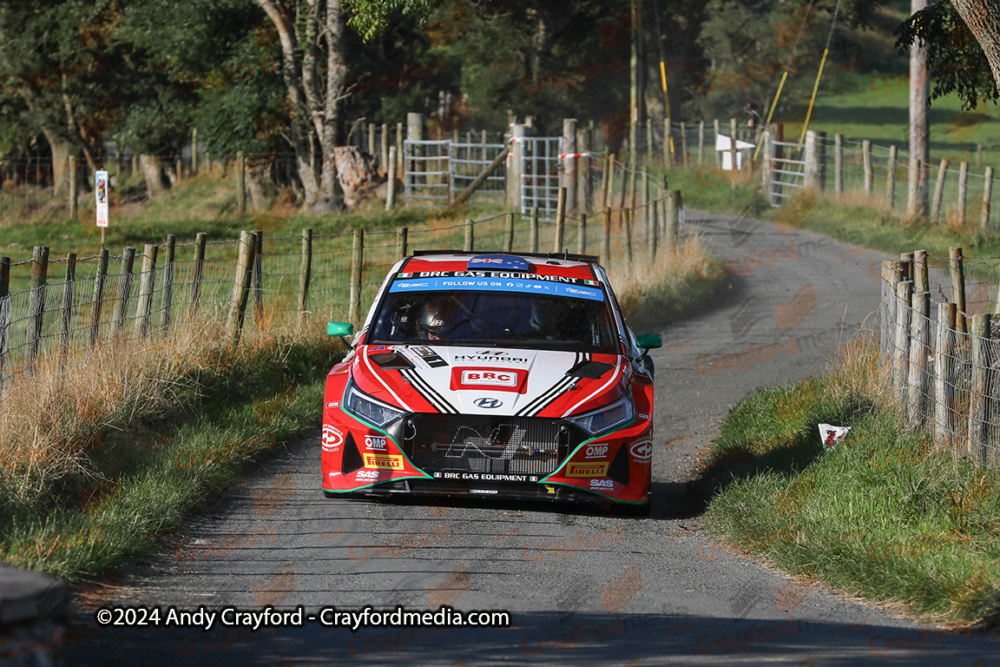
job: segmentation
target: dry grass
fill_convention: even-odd
[[[277,354],[280,341],[288,338],[293,325],[269,319],[263,333],[245,335],[239,348],[227,345],[222,323],[199,321],[175,328],[171,333],[140,342],[130,337],[107,341],[94,351],[82,351],[61,364],[58,356],[42,357],[33,372],[25,371],[16,375],[3,390],[0,431],[0,507],[27,508],[44,501],[67,485],[86,490],[105,482],[93,456],[105,447],[107,435],[181,414],[202,398],[206,385],[260,354]]]

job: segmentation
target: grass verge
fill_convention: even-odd
[[[705,514],[705,524],[743,550],[766,557],[782,569],[871,599],[900,603],[929,620],[996,625],[1000,617],[1000,493],[1000,471],[982,470],[952,451],[936,452],[927,434],[907,432],[878,366],[877,342],[864,340],[843,346],[830,373],[792,386],[758,391],[739,403],[722,422],[720,438],[714,443],[701,480],[717,490]],[[852,426],[850,433],[836,445],[824,446],[818,435],[818,423]]]
[[[157,539],[175,529],[186,517],[229,488],[251,465],[300,437],[318,431],[326,372],[343,352],[339,344],[319,334],[278,327],[270,332],[253,334],[237,349],[226,346],[219,324],[202,324],[142,346],[135,341],[118,341],[68,361],[64,373],[57,359],[30,375],[22,373],[5,391],[0,419],[0,558],[12,565],[44,571],[76,583],[97,577],[153,550]],[[697,237],[687,239],[674,253],[661,253],[657,260],[613,265],[609,275],[632,320],[652,325],[701,305],[716,283],[698,279],[692,267],[707,257]]]

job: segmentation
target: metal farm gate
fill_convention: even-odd
[[[449,170],[449,146],[451,142],[447,140],[405,140],[404,145],[404,193],[406,207],[425,207],[436,208],[447,205],[450,199],[449,192],[450,185]]]
[[[473,182],[476,178],[505,148],[505,144],[468,143],[449,142],[448,153],[449,157],[448,164],[451,201]],[[484,195],[498,198],[502,201],[506,194],[506,167],[502,164],[486,178],[486,180],[472,196]]]
[[[539,218],[543,220],[555,220],[557,210],[558,192],[562,170],[559,157],[562,151],[562,137],[526,137],[519,139],[521,146],[521,215],[527,215],[532,207],[538,207]]]
[[[771,207],[778,208],[783,204],[784,199],[796,196],[791,190],[800,190],[804,187],[805,175],[804,144],[791,142],[771,141],[774,153],[769,193],[769,199]],[[794,159],[798,157],[803,159]]]

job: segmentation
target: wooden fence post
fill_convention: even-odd
[[[698,137],[698,164],[699,166],[703,164],[704,160],[705,121],[703,120],[699,122]]]
[[[579,166],[579,160],[574,156],[581,152],[576,145],[576,119],[563,119],[563,153],[568,156],[561,161],[562,173],[560,188],[566,190],[565,200],[563,207],[565,212],[575,212],[576,208],[577,194],[576,190],[577,184],[577,170]]]
[[[506,213],[506,233],[504,239],[503,251],[508,252],[513,252],[513,244],[515,233],[515,213]]]
[[[192,320],[197,317],[200,305],[200,299],[207,235],[204,233],[196,233],[191,294],[189,309],[189,318]]]
[[[384,123],[381,126],[379,162],[379,166],[388,170],[388,168],[391,163],[391,156],[389,150],[389,140],[388,124]]]
[[[900,405],[905,405],[908,395],[908,382],[910,335],[912,316],[912,310],[910,306],[913,282],[905,279],[897,284],[895,348],[894,352],[895,358],[893,382],[895,396]]]
[[[78,185],[77,162],[76,156],[69,156],[68,160],[69,164],[68,172],[69,184],[69,194],[70,218],[74,220],[78,219]]]
[[[932,221],[938,221],[940,215],[944,188],[944,184],[949,163],[948,159],[942,159],[939,164],[938,177],[935,186],[934,196],[932,204],[931,217]]]
[[[260,230],[253,232],[255,239],[255,246],[253,266],[253,276],[252,281],[254,300],[254,320],[255,324],[259,330],[264,325],[263,288],[263,240],[264,232]]]
[[[862,143],[864,174],[864,192],[867,197],[871,197],[873,193],[874,182],[871,149],[871,141],[866,139]]]
[[[537,253],[539,248],[539,229],[538,208],[534,205],[530,210],[530,230],[529,234],[530,242],[530,252]]]
[[[626,240],[626,258],[629,265],[633,264],[632,239],[632,209],[623,209],[622,213]]]
[[[671,167],[672,161],[671,130],[671,119],[668,117],[664,119],[663,148],[664,165],[667,170]],[[602,205],[606,207],[606,203],[602,201]]]
[[[308,293],[311,276],[312,252],[312,228],[307,228],[302,230],[301,252],[300,277],[298,294],[299,300],[299,315],[298,319],[300,327],[304,323],[308,309]],[[390,160],[390,168],[392,163]]]
[[[355,229],[353,236],[352,258],[350,270],[350,287],[349,320],[356,324],[360,324],[361,294],[364,254],[364,232],[360,229]]]
[[[835,163],[834,167],[835,189],[836,196],[843,194],[843,134],[835,133],[834,156]]]
[[[557,208],[555,232],[554,247],[553,252],[558,253],[564,250],[563,246],[565,225],[565,221],[568,193],[565,187],[559,187],[557,197]]]
[[[912,314],[910,337],[909,366],[908,376],[909,392],[907,403],[908,413],[908,423],[911,428],[923,428],[927,419],[927,414],[929,387],[929,376],[926,369],[930,338],[930,325],[929,314],[930,294],[926,291],[914,291],[911,298]]]
[[[682,164],[687,167],[688,161],[687,157],[688,155],[687,146],[686,125],[685,121],[681,121],[680,124],[681,160]]]
[[[738,161],[737,163],[738,156],[736,148],[736,122],[735,118],[730,118],[730,144],[731,172],[730,177],[731,185],[731,189],[735,191],[737,188],[738,172],[737,167]]]
[[[162,329],[168,330],[171,323],[172,293],[174,275],[174,269],[176,238],[175,234],[168,234],[166,240],[166,259],[163,265],[164,275],[163,302],[163,310],[161,322]]]
[[[9,333],[12,317],[12,306],[9,294],[10,268],[11,262],[10,257],[0,256],[0,389],[2,389],[5,381],[4,369],[8,350]]]
[[[818,145],[818,136],[816,132],[812,130],[806,131],[804,157],[804,188],[817,188],[819,181],[820,165]]]
[[[890,150],[887,167],[886,184],[886,203],[890,211],[894,208],[895,190],[897,163],[897,146],[891,145]]]
[[[396,230],[397,234],[396,239],[396,257],[401,259],[407,255],[408,251],[408,226],[399,226]]]
[[[956,366],[954,357],[956,346],[956,335],[951,325],[954,321],[956,310],[955,303],[939,303],[934,357],[935,361],[935,438],[937,449],[951,442],[954,432],[953,414],[952,407],[954,403],[954,390],[957,380],[955,373]]]
[[[29,363],[33,364],[39,354],[43,321],[49,254],[49,247],[34,246],[31,274],[31,287],[29,311],[30,323],[28,333],[28,349]]]
[[[650,267],[654,264],[656,255],[658,230],[658,210],[659,200],[654,200],[649,203],[649,211],[647,214],[647,222],[646,226],[647,242],[649,246],[649,255]]]
[[[965,287],[963,252],[961,247],[951,247],[949,250],[949,264],[953,295],[951,300],[956,304],[958,311],[956,318],[956,330],[961,333],[967,333]]]
[[[604,171],[602,175],[601,208],[607,208],[609,205],[609,190],[613,176],[613,156],[609,153],[606,158]]]
[[[393,207],[395,203],[395,198],[396,160],[396,147],[394,146],[389,149],[388,166],[387,191],[385,211],[390,211]]]
[[[577,151],[583,155],[578,162],[577,177],[577,207],[581,212],[588,213],[592,210],[592,185],[590,177],[594,162],[591,153],[591,140],[589,131],[585,128],[577,129],[577,136],[576,141]]]
[[[159,247],[154,244],[145,244],[142,259],[141,272],[139,278],[139,290],[135,325],[135,329],[143,338],[148,334],[151,312],[152,300],[155,280],[156,262]]]
[[[587,232],[587,213],[581,213],[579,218],[578,227],[578,251],[581,255],[586,254],[587,244],[586,236]]]
[[[376,147],[375,130],[375,124],[370,122],[368,125],[368,154],[374,157],[377,157]]]
[[[957,225],[963,229],[966,221],[967,181],[968,183],[968,163],[962,160],[960,167],[957,199],[955,212]]]
[[[237,206],[238,213],[243,214],[246,212],[245,170],[245,163],[243,151],[237,151],[235,170],[236,174],[236,184]]]
[[[989,224],[989,220],[991,211],[991,200],[994,170],[993,167],[986,167],[985,171],[983,197],[982,204],[982,211],[980,224],[981,230],[986,230]]]
[[[919,249],[912,252],[913,269],[913,279],[915,284],[914,289],[918,292],[929,292],[929,277],[928,270],[927,250]]]
[[[238,345],[245,316],[245,311],[248,299],[253,270],[254,253],[256,245],[256,240],[254,234],[248,231],[242,231],[240,236],[238,257],[230,306],[226,327],[228,337],[232,346]]]
[[[104,302],[104,294],[106,278],[109,260],[109,253],[107,249],[102,247],[99,252],[98,265],[94,284],[92,313],[89,344],[91,348],[95,347],[99,338],[101,319]]]
[[[396,149],[396,166],[395,164],[396,173],[401,181],[404,173],[403,163],[404,153],[404,137],[403,122],[397,122],[396,127],[395,145]]]
[[[721,169],[721,152],[716,149],[718,138],[721,132],[721,128],[719,119],[714,119],[713,123],[714,131],[714,139],[711,143],[713,152],[715,156],[715,165],[717,171]]]
[[[985,466],[987,462],[989,420],[993,401],[989,395],[989,376],[991,369],[991,314],[976,314],[971,319],[971,326],[969,331],[972,361],[971,368],[972,373],[969,394],[968,451],[980,466]]]
[[[652,163],[654,151],[653,146],[653,127],[651,118],[647,117],[646,124],[646,164],[648,165]]]
[[[77,258],[77,254],[72,252],[67,255],[67,262],[66,275],[63,290],[62,309],[61,307],[62,315],[60,333],[61,361],[64,363],[67,357],[70,343],[73,303],[73,296]]]
[[[891,368],[892,362],[890,352],[894,345],[896,288],[898,281],[898,262],[883,259],[881,275],[880,324],[880,360],[883,368]]]
[[[465,223],[465,230],[463,250],[466,252],[474,252],[474,219],[468,219]]]
[[[603,235],[601,257],[601,263],[606,266],[610,265],[611,255],[610,233],[611,223],[611,208],[605,208],[602,212],[602,217]]]
[[[683,206],[682,201],[682,194],[680,190],[669,190],[667,193],[667,213],[665,243],[665,249],[668,253],[675,252],[678,248],[679,232],[679,222],[680,212]]]

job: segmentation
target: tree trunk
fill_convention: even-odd
[[[69,157],[73,149],[69,142],[61,140],[58,136],[43,129],[43,133],[51,148],[53,163],[53,184],[54,188],[53,195],[58,202],[67,196],[69,189]]]
[[[909,145],[908,194],[907,216],[926,216],[928,212],[928,189],[927,176],[929,172],[929,129],[927,119],[929,103],[929,75],[926,62],[926,44],[918,38],[911,47],[910,58],[910,85],[909,110],[910,116]],[[911,14],[927,7],[927,0],[911,0]]]
[[[250,195],[252,206],[255,211],[261,211],[266,209],[270,206],[271,200],[274,194],[274,184],[270,177],[270,170],[268,166],[256,166],[247,170],[246,179],[247,189]]]
[[[153,156],[140,153],[139,158],[142,171],[146,185],[148,194],[150,198],[157,198],[169,188],[169,183],[157,156]]]
[[[338,133],[341,122],[342,99],[345,95],[347,72],[345,55],[343,47],[346,22],[341,0],[328,0],[327,5],[326,29],[325,33],[328,54],[326,92],[322,128],[319,134],[322,153],[324,157],[321,179],[321,189],[323,196],[332,198],[334,194],[335,165],[331,159],[335,147],[338,143]]]
[[[982,48],[989,63],[996,85],[1000,90],[1000,0],[952,0],[952,3]]]
[[[335,147],[332,152],[335,157],[337,176],[344,193],[344,203],[349,207],[358,206],[367,188],[376,178],[375,158],[371,155],[360,151],[357,147],[351,146]]]

